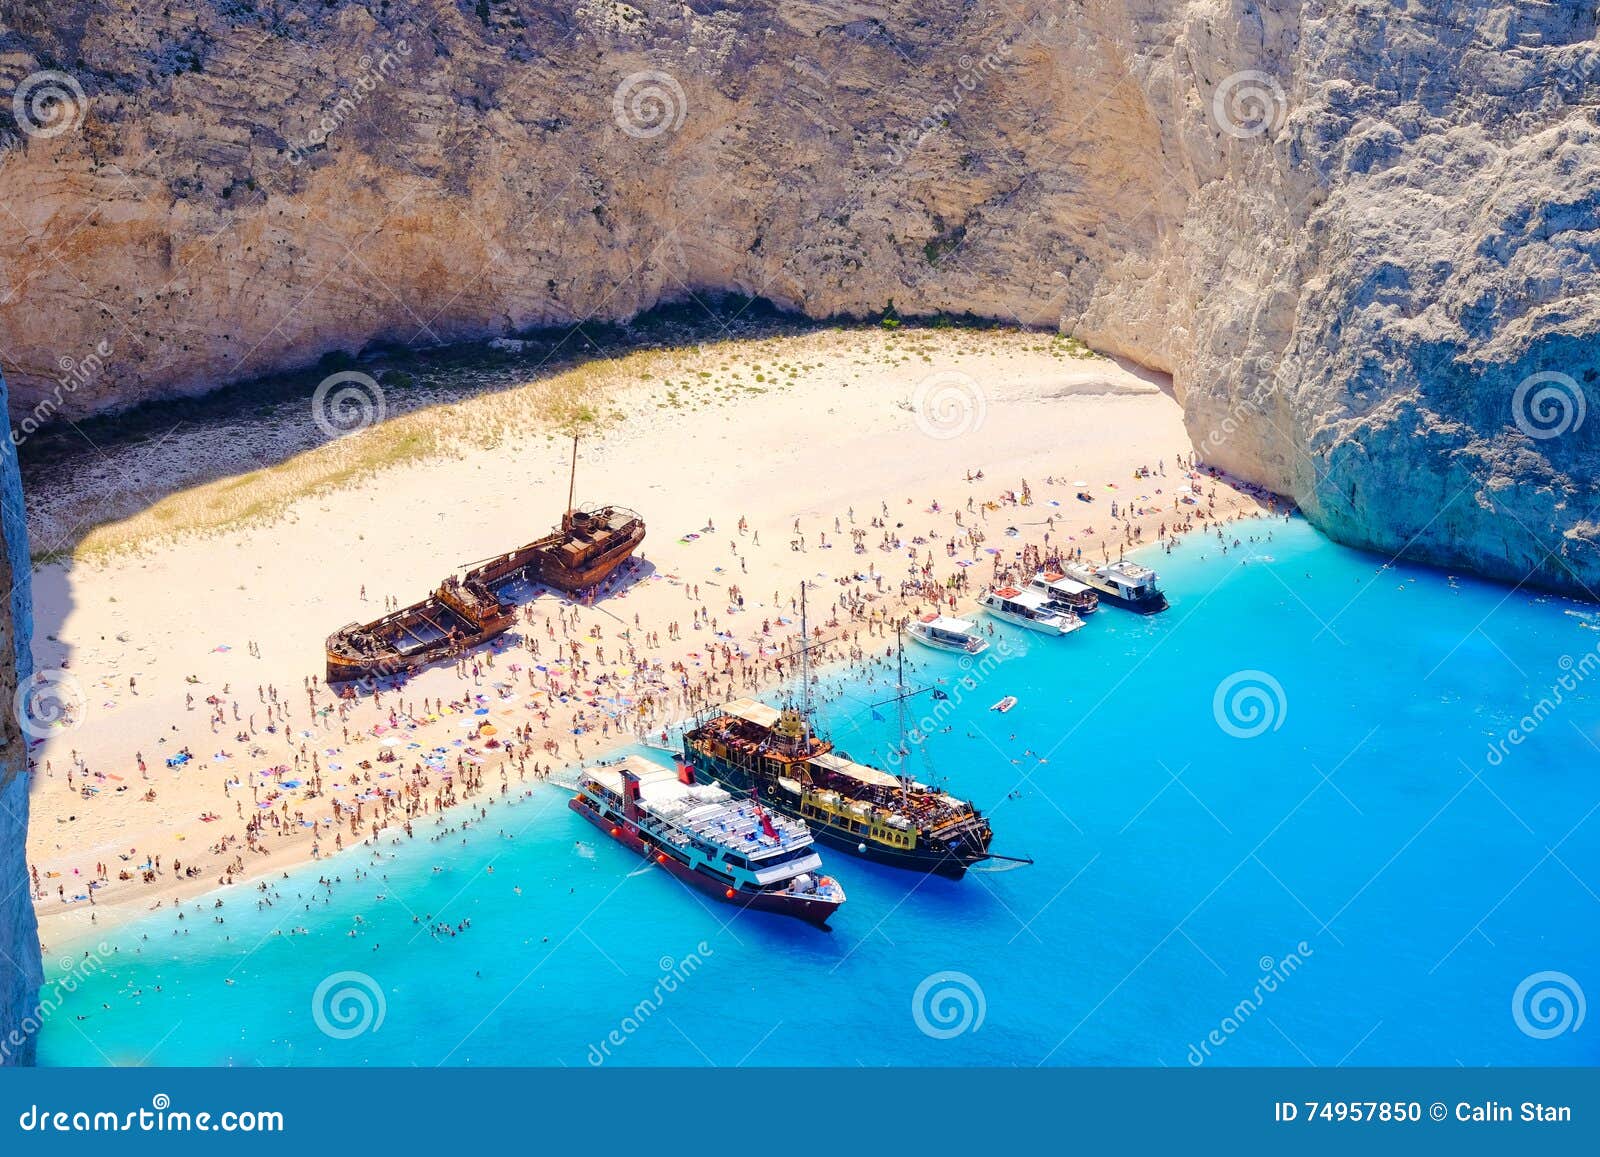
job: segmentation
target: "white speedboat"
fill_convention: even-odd
[[[1152,613],[1167,609],[1168,601],[1157,585],[1158,575],[1149,568],[1127,560],[1098,566],[1081,562],[1067,562],[1063,567],[1066,575],[1094,589],[1102,599],[1139,613]]]
[[[1063,613],[1052,608],[1045,596],[1033,591],[1021,591],[1014,587],[987,590],[978,600],[980,606],[992,616],[1028,629],[1051,635],[1062,636],[1081,628],[1085,623],[1073,613]]]
[[[1039,571],[1029,585],[1029,590],[1042,594],[1055,609],[1064,613],[1068,612],[1083,616],[1098,610],[1099,598],[1095,591],[1087,585],[1056,571]]]
[[[977,633],[975,625],[971,621],[931,614],[909,624],[906,632],[917,641],[932,648],[975,656],[986,650],[990,644]]]

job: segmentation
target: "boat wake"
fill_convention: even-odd
[[[1007,872],[1029,866],[1029,862],[1019,861],[1008,861],[990,865],[974,864],[968,869],[971,871],[989,873],[998,873]]]

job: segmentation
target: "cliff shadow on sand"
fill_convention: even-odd
[[[736,345],[858,328],[871,332],[981,331],[1001,324],[973,317],[898,318],[890,307],[878,320],[806,318],[740,295],[709,294],[649,310],[625,324],[597,322],[423,350],[378,346],[325,356],[313,365],[197,395],[160,398],[117,412],[79,418],[55,417],[18,439],[34,561],[48,562],[137,547],[152,535],[211,530],[268,519],[305,493],[353,483],[389,467],[496,443],[509,436],[551,437],[574,421],[599,428],[622,416],[620,392],[636,385],[664,389],[668,405],[679,405],[679,389],[762,389],[779,381],[775,371],[760,384],[725,374]],[[1170,379],[1117,358],[1117,364],[1171,395]],[[1089,357],[1090,350],[1054,334],[1061,356]],[[134,529],[118,525],[143,513],[153,515]]]

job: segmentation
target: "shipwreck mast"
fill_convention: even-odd
[[[569,494],[567,506],[562,520],[564,528],[570,525],[574,507],[576,466],[580,434],[574,433],[573,438],[569,482]]]

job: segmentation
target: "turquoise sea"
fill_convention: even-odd
[[[999,627],[1008,656],[965,672],[954,657],[913,648],[917,681],[953,693],[926,746],[939,773],[993,816],[997,850],[1035,858],[1032,866],[953,881],[913,876],[832,852],[827,863],[851,897],[830,933],[713,904],[639,862],[569,813],[555,787],[436,843],[420,837],[368,871],[355,853],[276,881],[273,907],[242,887],[224,894],[225,907],[155,915],[94,942],[53,946],[40,1060],[45,1064],[482,1065],[1571,1065],[1600,1063],[1600,1025],[1583,1022],[1600,982],[1600,619],[1592,607],[1398,564],[1330,544],[1299,520],[1234,526],[1244,545],[1221,556],[1214,536],[1156,557],[1173,609],[1146,619],[1107,607],[1065,641]],[[830,677],[823,716],[838,744],[859,759],[888,752],[895,714],[879,708],[892,675]],[[1008,693],[1020,703],[1003,717],[987,707]]]

